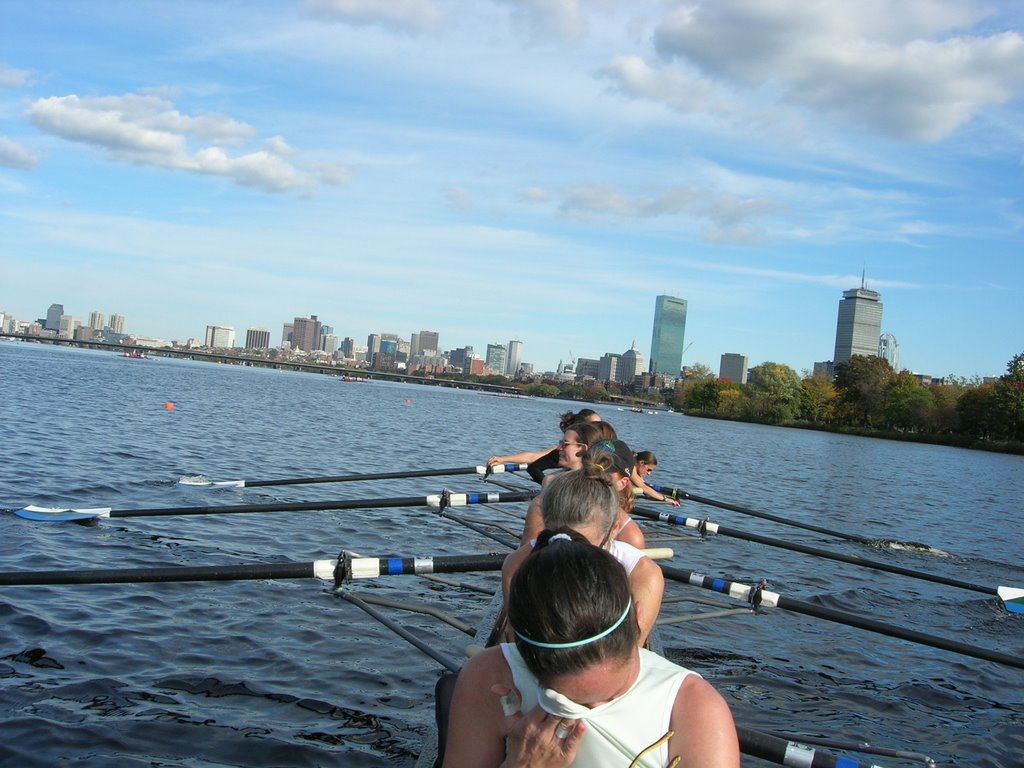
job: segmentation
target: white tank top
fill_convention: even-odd
[[[672,710],[679,688],[686,677],[696,673],[675,664],[650,651],[640,648],[640,671],[634,684],[620,697],[593,708],[582,706],[549,689],[542,689],[536,677],[530,672],[514,644],[505,643],[500,646],[512,673],[514,683],[522,698],[521,711],[526,713],[539,704],[545,711],[560,717],[584,720],[587,726],[573,766],[626,766],[642,751],[665,735],[669,729]],[[637,765],[646,768],[663,768],[669,759],[667,743],[646,754]]]
[[[643,551],[628,543],[613,539],[611,543],[610,553],[614,556],[616,560],[622,564],[626,572],[627,576],[631,576],[633,570],[640,559],[647,556]]]
[[[609,553],[624,567],[627,577],[631,575],[638,561],[646,555],[643,551],[628,543],[613,539],[610,543]],[[535,547],[536,539],[530,541],[531,548]]]

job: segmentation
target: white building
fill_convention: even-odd
[[[226,326],[208,325],[206,328],[206,333],[204,345],[209,348],[219,349],[224,348],[230,348],[234,346],[235,338],[235,331],[233,327]]]

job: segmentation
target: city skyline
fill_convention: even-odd
[[[0,310],[33,321],[56,299],[85,322],[89,312],[117,308],[136,332],[163,339],[203,338],[206,325],[278,330],[292,318],[317,314],[344,336],[433,327],[449,347],[521,340],[523,358],[540,370],[638,344],[650,360],[651,297],[664,294],[688,300],[686,363],[716,368],[726,352],[803,371],[833,355],[836,297],[862,283],[886,297],[884,333],[896,336],[905,368],[930,375],[997,376],[1021,349],[1024,225],[1024,74],[1024,5],[1004,0],[761,2],[754,1],[520,2],[269,0],[254,7],[198,3],[40,3],[8,5],[0,38]]]

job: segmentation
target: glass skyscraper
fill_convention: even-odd
[[[686,300],[666,295],[658,295],[656,300],[651,347],[649,372],[653,374],[678,378],[680,374],[684,343],[687,304]]]
[[[843,291],[843,299],[839,302],[833,365],[848,362],[853,355],[877,357],[879,353],[879,343],[881,331],[882,307],[879,293],[865,288],[863,287]]]

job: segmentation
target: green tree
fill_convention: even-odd
[[[817,424],[827,424],[833,420],[837,393],[830,379],[824,376],[805,376],[801,381],[801,418],[809,422]]]
[[[987,384],[978,387],[967,389],[958,400],[956,408],[959,419],[961,433],[973,438],[981,440],[987,440],[998,435],[1000,426],[996,404],[996,394],[994,385]]]
[[[872,426],[884,419],[883,412],[886,387],[894,375],[892,369],[884,358],[871,356],[853,355],[848,362],[836,364],[834,384],[838,393],[838,403],[837,416],[845,423],[863,426]]]
[[[922,415],[922,428],[927,432],[935,434],[946,434],[960,432],[960,422],[957,410],[957,402],[967,389],[967,385],[956,383],[945,383],[943,384],[934,384],[929,387],[934,402],[933,406]]]
[[[546,383],[531,383],[525,387],[524,392],[528,395],[538,397],[554,398],[559,395],[559,391],[557,387]]]
[[[747,399],[747,409],[753,419],[773,423],[778,423],[796,420],[800,412],[801,400],[801,384],[798,374],[788,366],[773,362],[765,362],[751,369],[745,392]]]
[[[711,368],[707,365],[703,363],[695,363],[694,365],[688,366],[687,373],[687,379],[705,379],[714,378],[714,374]]]
[[[715,379],[704,379],[689,388],[686,396],[685,405],[686,410],[696,411],[702,413],[713,413],[717,411],[720,399],[720,389]]]
[[[925,422],[926,413],[935,406],[934,395],[920,383],[916,376],[907,371],[903,371],[892,378],[886,387],[883,411],[886,427],[908,431],[919,431]]]
[[[609,398],[608,393],[603,384],[598,382],[590,382],[585,389],[585,398],[594,402],[607,401]]]
[[[1013,357],[1007,365],[1007,373],[999,379],[995,386],[995,403],[1002,429],[1003,436],[1011,440],[1024,441],[1024,352]]]

